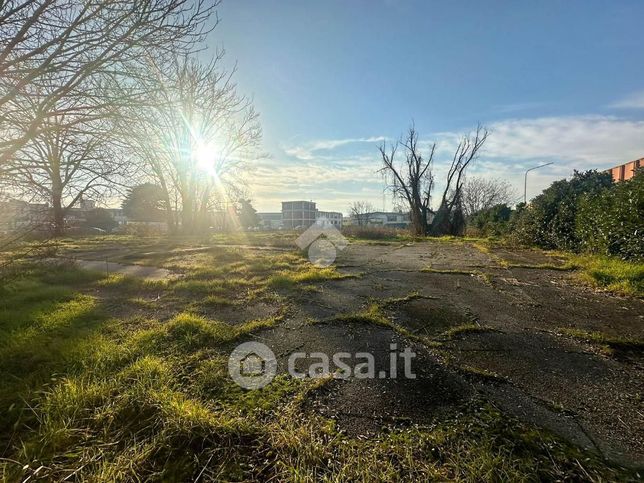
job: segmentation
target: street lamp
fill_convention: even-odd
[[[548,162],[550,163],[547,163],[530,168],[525,172],[524,185],[524,204],[528,203],[527,202],[527,178],[528,172],[553,164],[553,162]]]

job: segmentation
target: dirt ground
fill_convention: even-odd
[[[339,352],[371,352],[375,358],[376,374],[389,366],[391,343],[401,350],[410,346],[418,355],[411,363],[417,379],[389,378],[336,380],[329,384],[309,403],[309,409],[336,420],[340,429],[357,438],[367,437],[394,425],[429,425],[474,401],[487,400],[504,412],[533,424],[539,425],[582,447],[596,452],[617,463],[635,467],[644,466],[644,363],[641,351],[606,353],[596,344],[562,335],[561,329],[576,329],[632,340],[644,340],[644,300],[602,294],[577,284],[571,272],[540,268],[504,268],[507,264],[534,265],[560,263],[540,251],[500,249],[481,250],[469,243],[435,241],[404,243],[352,243],[338,255],[335,265],[341,273],[355,277],[312,284],[305,290],[285,293],[289,301],[288,317],[277,326],[252,336],[270,347],[278,357],[279,370],[286,371],[288,355],[294,352],[323,352],[330,355]],[[76,251],[73,255],[82,259],[138,263],[136,258],[148,248],[106,247],[101,250]],[[409,331],[414,337],[407,337],[387,326],[351,321],[345,316],[363,311],[373,303],[380,303],[390,322]],[[274,310],[262,301],[255,306],[216,309],[212,316],[234,324]],[[445,335],[449,329],[466,325],[477,329]],[[304,368],[311,361],[306,359],[297,362]]]
[[[286,367],[286,356],[294,351],[326,353],[368,351],[375,355],[377,372],[388,364],[390,343],[412,347],[419,355],[412,363],[417,379],[337,380],[312,405],[313,409],[337,420],[341,428],[354,436],[366,436],[391,424],[427,424],[476,397],[483,397],[505,412],[545,428],[578,445],[598,452],[612,461],[640,467],[644,462],[643,360],[641,352],[608,356],[589,343],[558,335],[557,329],[572,328],[600,332],[609,336],[644,340],[644,301],[597,293],[575,283],[570,272],[530,268],[502,268],[498,259],[524,264],[557,263],[539,251],[495,250],[486,253],[463,243],[428,242],[399,245],[352,244],[339,255],[337,265],[342,272],[358,277],[326,282],[314,291],[307,291],[296,300],[291,315],[283,325],[263,333],[257,338],[271,347],[281,360],[280,367]],[[406,339],[387,327],[332,321],[334,316],[360,311],[374,300],[405,297],[414,291],[422,296],[387,306],[386,311],[391,321],[418,335],[438,337],[441,347],[431,347]],[[441,341],[440,334],[451,327],[474,324],[494,330],[466,332]]]

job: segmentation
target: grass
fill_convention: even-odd
[[[565,260],[565,262],[558,264],[550,263],[532,264],[514,263],[501,259],[490,250],[499,243],[489,240],[481,239],[472,241],[472,246],[483,252],[492,256],[501,267],[508,268],[538,269],[564,271],[574,271],[576,279],[585,285],[619,295],[626,296],[644,297],[644,263],[635,261],[628,261],[613,257],[590,254],[576,254],[559,251],[542,251],[545,255]]]
[[[611,257],[592,255],[568,255],[569,263],[575,266],[579,271],[577,276],[579,280],[593,287],[606,290],[617,294],[631,296],[644,297],[644,263],[630,262]]]
[[[458,370],[464,375],[487,381],[494,382],[508,382],[507,378],[487,369],[479,368],[468,365],[459,365]]]
[[[337,280],[356,277],[353,275],[348,275],[342,274],[332,267],[326,268],[320,268],[312,266],[296,272],[282,271],[270,276],[267,284],[269,288],[280,289],[289,289],[301,284],[321,282],[331,280]]]
[[[464,335],[477,333],[494,332],[498,332],[498,330],[491,327],[477,325],[475,324],[463,324],[449,329],[440,335],[441,338],[449,339],[453,339]]]
[[[473,276],[477,274],[477,272],[469,270],[453,269],[437,269],[430,266],[421,269],[422,272],[431,273],[441,274],[462,275],[466,275]]]
[[[416,334],[402,325],[395,323],[385,315],[382,308],[391,303],[392,298],[388,300],[369,304],[365,309],[357,312],[337,315],[329,320],[321,321],[325,322],[329,321],[334,322],[349,323],[366,324],[372,324],[390,329],[407,338],[422,343],[427,347],[439,347],[440,344],[425,336]],[[397,301],[393,303],[401,303]],[[417,297],[413,297],[412,300]]]
[[[611,481],[632,475],[498,412],[479,400],[428,427],[415,426],[392,429],[364,439],[351,438],[338,431],[335,422],[310,409],[320,391],[337,383],[331,379],[303,380],[280,376],[262,390],[246,391],[232,382],[227,373],[228,354],[234,345],[280,323],[286,304],[279,298],[280,315],[233,325],[185,310],[199,304],[240,306],[254,302],[257,292],[267,297],[277,289],[311,287],[314,283],[344,278],[335,270],[312,268],[295,254],[250,255],[226,248],[180,256],[170,255],[162,261],[176,266],[183,278],[159,283],[78,271],[71,267],[52,271],[25,264],[20,277],[0,288],[0,407],[8,409],[0,414],[0,481],[36,480],[121,481],[381,481],[416,480],[497,481],[594,479]],[[414,336],[388,319],[382,307],[414,301],[422,296],[413,292],[406,297],[371,303],[359,313],[339,315],[338,320],[377,324]],[[130,303],[136,307],[134,314],[123,311]],[[98,239],[83,242],[100,246]]]
[[[391,298],[385,299],[380,301],[381,306],[393,306],[421,299],[433,299],[436,297],[432,297],[421,294],[416,291],[414,291],[403,297]]]
[[[612,355],[616,351],[635,351],[640,352],[644,350],[644,340],[614,337],[598,332],[590,332],[578,329],[570,328],[559,328],[555,330],[559,334],[583,341],[601,346],[608,355]]]
[[[353,241],[359,242],[361,241],[366,242],[387,243],[385,244],[395,243],[415,241],[419,241],[425,239],[422,237],[416,237],[410,234],[409,230],[390,228],[388,227],[366,226],[351,225],[343,227],[342,232],[343,235]]]
[[[561,264],[559,265],[546,263],[538,264],[530,264],[514,263],[506,262],[503,268],[513,268],[536,269],[550,270],[561,271],[569,271],[577,269],[578,267],[577,265],[570,263]]]

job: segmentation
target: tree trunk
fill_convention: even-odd
[[[414,233],[414,235],[419,236],[426,236],[426,223],[422,213],[421,209],[415,206],[416,207],[412,207],[411,214],[410,212],[411,218],[412,226]]]
[[[451,213],[447,205],[444,201],[437,211],[435,215],[431,230],[431,235],[436,236],[442,236],[450,233],[450,219]]]
[[[62,193],[58,190],[54,190],[52,196],[53,220],[53,232],[54,236],[58,237],[63,235],[65,230],[64,210],[62,204]]]

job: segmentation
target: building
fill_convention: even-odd
[[[53,216],[53,209],[46,203],[31,203],[19,200],[8,200],[0,203],[0,233],[4,234],[26,229],[50,230]],[[96,208],[95,202],[91,200],[80,200],[77,206],[65,210],[64,219],[65,229],[81,229],[87,222],[88,218]],[[114,220],[119,227],[128,224],[128,219],[121,208],[106,208],[105,210]]]
[[[111,215],[114,220],[119,226],[126,225],[128,222],[128,218],[125,214],[123,209],[121,208],[106,208],[105,211],[106,211]]]
[[[50,209],[48,204],[44,203],[33,203],[17,200],[7,200],[0,203],[0,233],[4,234],[27,228],[38,227],[46,228],[50,215]]]
[[[643,158],[620,165],[616,166],[605,171],[612,173],[611,174],[614,182],[624,181],[631,179],[635,175],[635,171],[639,168],[644,167],[644,158]]]
[[[96,209],[96,202],[93,200],[86,200],[81,197],[79,201],[79,207],[80,211],[91,211],[95,209]]]
[[[316,223],[323,225],[333,226],[339,229],[343,226],[343,214],[339,212],[325,211],[318,210],[315,202],[311,201],[283,201],[281,212],[271,212],[257,213],[260,220],[260,227],[267,230],[278,229],[305,229]]]
[[[277,212],[259,213],[258,211],[257,216],[259,217],[260,223],[259,221],[260,228],[267,230],[273,230],[282,228],[282,212]]]
[[[342,213],[338,212],[322,211],[316,210],[316,223],[323,225],[328,225],[333,226],[339,229],[343,226],[343,217]]]
[[[287,201],[282,203],[282,225],[284,229],[305,229],[312,225],[316,220],[316,215],[317,211],[315,202],[309,201]]]
[[[410,226],[411,222],[409,213],[397,212],[371,212],[351,217],[351,224],[354,225],[381,226],[391,228],[406,228]]]

